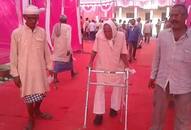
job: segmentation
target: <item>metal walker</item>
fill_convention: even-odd
[[[125,110],[124,124],[125,122],[124,126],[124,130],[127,130],[127,119],[128,111],[127,113],[128,105],[128,80],[129,74],[134,74],[135,72],[135,70],[131,69],[133,70],[129,69],[124,71],[110,71],[96,70],[89,67],[88,70],[88,75],[87,84],[86,93],[85,106],[84,119],[83,128],[87,128],[87,120],[88,110],[89,94],[90,85],[100,85],[107,86],[118,87],[122,87],[123,89],[124,96],[122,96],[122,103],[121,108],[122,106],[121,113],[121,121],[123,121],[123,110],[125,106],[125,108],[124,112]],[[120,84],[109,84],[93,82],[91,80],[91,73],[96,73],[111,74],[124,75],[124,83]]]

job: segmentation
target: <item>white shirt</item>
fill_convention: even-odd
[[[56,36],[55,32],[56,28],[60,28],[60,23],[59,23],[55,25],[53,31],[52,37],[54,45],[53,56],[53,61],[57,61],[68,62],[70,60],[70,56],[72,55],[67,55],[67,51],[70,51],[68,52],[72,53],[71,42],[71,26],[67,24],[63,24],[63,23],[61,24],[60,35],[61,36]]]
[[[152,29],[152,25],[150,23],[146,23],[144,26],[143,33],[151,33]]]
[[[90,32],[92,32],[96,31],[96,24],[94,22],[90,22],[88,26]]]
[[[171,29],[164,29],[166,30],[160,32],[159,35],[157,43],[156,53],[153,62],[151,77],[152,79],[156,79],[156,83],[160,86],[165,90],[167,83],[168,81],[169,83],[169,87],[171,95],[172,94],[183,94],[191,92],[191,31],[189,28],[187,31],[177,42],[176,40],[175,42],[173,33]]]

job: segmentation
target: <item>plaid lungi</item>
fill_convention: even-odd
[[[33,103],[38,102],[42,100],[43,100],[43,99],[46,95],[42,93],[41,94],[37,94],[29,95],[23,97],[25,103]]]
[[[71,61],[67,62],[55,61],[54,62],[54,72],[56,73],[65,71],[72,70],[73,66],[73,62]]]

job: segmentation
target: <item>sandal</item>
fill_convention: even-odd
[[[53,116],[47,113],[40,113],[35,115],[37,116],[37,117],[41,119],[47,120],[51,120],[53,117]]]

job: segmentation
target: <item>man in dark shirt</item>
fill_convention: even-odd
[[[135,19],[133,19],[130,21],[131,25],[131,26],[128,27],[126,35],[126,40],[129,45],[129,62],[133,61],[131,60],[136,60],[135,55],[136,57],[136,52],[139,36],[141,35],[141,31],[140,27],[136,26],[135,23]]]

